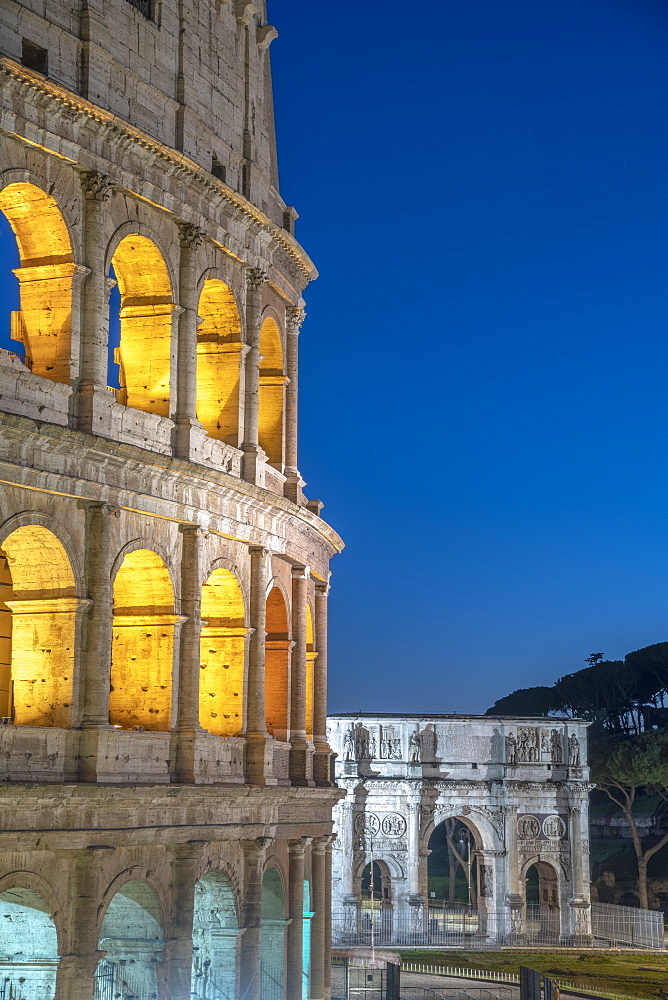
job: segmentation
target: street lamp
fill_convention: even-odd
[[[470,831],[465,827],[461,827],[458,832],[457,838],[461,848],[463,848],[464,843],[466,842],[467,848],[467,878],[468,900],[469,911],[472,907],[471,865],[471,852]]]

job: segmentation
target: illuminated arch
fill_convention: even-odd
[[[483,838],[480,830],[470,818],[455,814],[440,818],[434,823],[428,837],[427,846],[429,853],[427,861],[428,880],[443,878],[443,872],[448,870],[448,903],[453,904],[468,904],[470,895],[471,903],[483,910],[485,900],[479,896],[479,884],[480,870],[478,860],[478,853],[483,847]],[[430,891],[437,891],[438,883],[430,883]]]
[[[260,334],[260,373],[259,396],[258,435],[259,444],[267,456],[268,462],[282,470],[283,458],[283,429],[285,386],[286,382],[280,333],[276,321],[271,317],[267,317],[262,324]]]
[[[221,280],[210,278],[205,281],[200,295],[198,311],[202,321],[198,329],[197,348],[197,418],[211,437],[237,447],[239,443],[240,373],[242,342],[240,320],[234,296],[229,287]]]
[[[203,621],[200,651],[199,718],[203,728],[219,736],[236,736],[242,733],[244,725],[245,642],[247,631],[245,624],[245,610],[243,596],[238,580],[231,570],[221,567],[212,572],[203,586],[201,611]]]
[[[15,724],[66,728],[71,725],[77,613],[81,603],[76,599],[75,582],[70,561],[63,545],[53,533],[41,525],[24,525],[9,533],[0,550],[0,706],[3,716],[13,716]]]
[[[289,638],[288,614],[285,599],[279,586],[273,586],[268,595],[266,605],[265,678],[265,711],[267,732],[280,741],[287,741],[289,725],[289,669],[291,644]]]
[[[318,654],[315,649],[313,614],[311,604],[307,601],[306,610],[306,682],[305,686],[306,704],[306,730],[308,739],[313,741],[314,707],[315,667],[315,662]]]
[[[120,366],[121,398],[128,406],[165,417],[170,414],[170,378],[172,343],[172,320],[174,309],[170,276],[163,256],[154,242],[142,234],[129,234],[120,241],[113,254],[111,261],[121,295],[120,320],[120,345],[118,349],[118,362]]]
[[[114,894],[105,912],[100,931],[99,949],[107,953],[101,967],[101,972],[109,969],[112,976],[114,989],[120,995],[136,992],[143,996],[157,996],[156,966],[162,960],[164,941],[162,906],[156,892],[145,880],[131,880],[125,882]]]
[[[38,997],[50,1000],[55,996],[57,970],[59,962],[58,939],[52,908],[41,893],[27,886],[16,885],[0,891],[0,925],[3,929],[1,940],[2,957],[9,960],[3,963],[2,977],[9,986],[8,995]]]
[[[174,613],[174,595],[170,574],[162,558],[150,549],[136,549],[126,553],[114,581],[113,591],[114,605],[110,703],[110,723],[125,729],[135,729],[141,726],[146,730],[168,731],[170,726],[175,624],[180,620]]]
[[[210,997],[234,997],[239,994],[236,987],[237,971],[237,953],[239,937],[238,917],[234,892],[228,875],[220,871],[214,871],[205,875],[195,884],[193,926],[193,951],[192,982],[193,996]]]
[[[285,930],[286,926],[283,884],[277,868],[272,866],[267,868],[264,873],[262,883],[261,933],[261,971],[260,994],[261,1000],[282,1000],[284,993],[285,961]]]
[[[54,198],[32,183],[23,181],[9,184],[0,191],[0,210],[6,217],[16,238],[20,259],[20,268],[15,272],[20,284],[20,312],[12,317],[12,337],[17,340],[16,352],[26,355],[27,362],[35,374],[67,385],[70,380],[70,366],[72,327],[73,282],[76,271],[68,229]]]

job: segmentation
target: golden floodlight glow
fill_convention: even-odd
[[[170,574],[164,562],[154,551],[139,549],[126,555],[115,578],[113,592],[114,602],[110,704],[110,724],[127,729],[142,727],[146,730],[168,732],[170,727],[175,624],[180,620],[174,613],[174,596]]]
[[[234,297],[229,287],[220,280],[208,279],[204,284],[200,297],[198,311],[202,321],[198,329],[197,350],[197,418],[211,437],[225,442],[235,447],[239,447],[239,416],[240,396],[239,392],[242,342],[240,320]]]
[[[226,568],[218,568],[212,572],[202,589],[202,625],[200,653],[199,714],[200,726],[212,733],[222,736],[240,736],[244,726],[243,712],[244,698],[244,655],[246,634],[244,600],[239,584],[234,574]]]
[[[70,379],[70,361],[73,279],[76,270],[68,231],[54,198],[35,186],[24,182],[7,185],[0,193],[0,209],[6,217],[16,237],[21,267],[14,272],[20,283],[21,320],[18,325],[22,332],[24,348],[34,373],[51,380],[67,384]]]
[[[287,610],[282,591],[277,587],[273,587],[268,595],[266,607],[265,678],[265,704],[267,732],[278,740],[286,741],[288,736],[289,718],[289,677],[290,647]]]
[[[127,405],[136,409],[166,417],[170,414],[170,378],[172,319],[174,308],[170,277],[163,257],[156,245],[146,237],[134,234],[124,238],[117,247],[111,260],[121,295],[120,324],[121,330],[119,356],[121,385]]]
[[[4,607],[11,613],[11,621],[4,610],[2,634],[9,633],[11,645],[9,691],[13,688],[14,718],[17,725],[45,726],[66,728],[71,725],[76,617],[80,602],[76,600],[74,576],[66,551],[54,534],[40,525],[18,527],[2,544],[6,561],[3,592]]]
[[[281,467],[283,462],[283,421],[285,386],[286,382],[280,334],[276,323],[273,318],[269,317],[262,323],[260,335],[260,352],[261,356],[260,369],[258,431],[260,445],[266,454],[269,462],[274,466]]]

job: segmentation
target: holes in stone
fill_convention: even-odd
[[[22,41],[22,52],[21,61],[23,66],[43,75],[48,75],[48,50],[40,46],[29,40],[24,38]]]

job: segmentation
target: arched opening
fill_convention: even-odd
[[[179,618],[174,613],[174,597],[170,574],[162,559],[152,550],[139,549],[126,554],[114,580],[113,595],[114,602],[110,702],[110,722],[119,728],[169,731],[170,725],[175,626]]]
[[[109,996],[136,996],[146,1000],[157,1000],[158,994],[157,968],[163,957],[164,936],[162,924],[162,910],[156,893],[146,882],[135,880],[124,884],[113,897],[104,916],[100,934],[99,949],[107,953],[98,970],[99,980],[108,982],[110,986]]]
[[[361,928],[365,936],[370,936],[372,925],[378,943],[386,943],[391,939],[393,922],[392,879],[390,870],[385,860],[375,860],[367,863],[362,870],[360,887],[361,905]]]
[[[202,589],[202,625],[200,653],[199,716],[201,726],[210,732],[220,736],[236,736],[242,733],[244,725],[245,640],[246,636],[244,599],[237,578],[229,569],[219,568],[212,572]]]
[[[0,995],[7,997],[24,997],[36,1000],[52,1000],[55,995],[58,960],[58,946],[56,929],[49,905],[38,893],[31,889],[17,887],[0,892],[0,962],[3,967],[0,971]]]
[[[120,293],[120,340],[116,360],[119,366],[120,389],[119,398],[125,404],[136,409],[166,417],[170,415],[170,377],[172,346],[172,320],[174,309],[170,277],[163,257],[156,245],[149,238],[136,234],[124,237],[114,252],[111,263]]]
[[[314,709],[315,663],[318,654],[315,649],[314,638],[313,616],[310,604],[307,602],[306,611],[306,682],[305,686],[306,708],[306,728],[308,740],[313,740]]]
[[[20,287],[20,309],[12,312],[10,350],[25,358],[25,362],[35,374],[67,385],[70,380],[70,371],[73,282],[76,271],[69,234],[61,213],[53,197],[31,183],[22,182],[8,185],[0,193],[0,210],[8,221],[18,246],[20,265],[15,271]]]
[[[232,998],[236,996],[237,947],[239,932],[233,889],[227,876],[220,872],[211,872],[196,883],[193,928],[192,1000],[208,1000],[220,997]]]
[[[282,593],[278,587],[273,587],[269,593],[266,605],[265,682],[265,707],[267,732],[280,741],[288,741],[289,716],[288,712],[289,698],[289,669],[291,644],[289,640],[287,607]]]
[[[558,943],[560,938],[560,907],[558,874],[548,862],[535,861],[525,870],[526,931],[529,938],[540,943]]]
[[[201,321],[198,331],[197,344],[197,418],[211,437],[225,442],[237,448],[239,444],[240,373],[242,343],[240,319],[232,291],[220,280],[206,279],[200,297],[198,310]]]
[[[283,888],[280,876],[275,867],[270,867],[265,871],[262,882],[261,951],[261,965],[260,996],[261,1000],[282,1000],[284,993],[285,945],[285,930],[286,926]],[[245,995],[244,984],[241,984],[241,996]]]
[[[16,725],[24,725],[68,728],[72,721],[73,676],[75,665],[75,637],[79,602],[75,595],[75,582],[69,559],[63,546],[53,533],[38,524],[18,528],[7,537],[0,552],[0,716],[13,718]]]
[[[428,844],[429,854],[427,863],[428,873],[428,885],[431,909],[475,910],[478,905],[479,869],[476,851],[482,846],[478,831],[469,821],[459,817],[449,817],[437,825],[431,834]]]
[[[267,456],[268,462],[282,471],[283,461],[283,424],[284,402],[286,380],[280,334],[277,323],[269,316],[261,325],[260,340],[260,367],[258,435],[259,444]]]
[[[303,920],[302,943],[302,1000],[309,1000],[310,994],[311,950],[311,922],[314,915],[311,909],[310,894],[310,883],[308,879],[304,879],[303,894]]]

